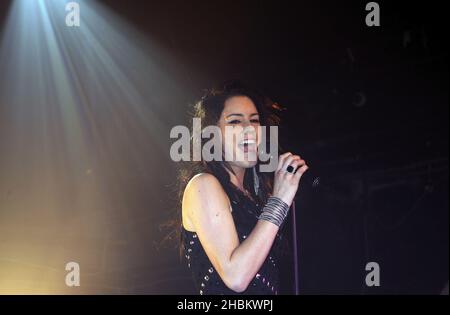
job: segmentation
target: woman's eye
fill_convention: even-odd
[[[242,122],[241,120],[235,119],[236,120],[232,120],[227,123],[230,124],[234,125],[241,124]],[[251,119],[249,122],[253,124],[259,124],[260,122],[260,120],[258,119]]]

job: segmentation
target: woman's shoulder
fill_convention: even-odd
[[[228,197],[218,179],[213,175],[209,173],[201,173],[192,177],[185,188],[183,196],[182,209],[183,217],[189,227],[191,227],[190,223],[193,216],[200,215],[204,215],[208,212],[213,212],[219,209],[231,209],[230,202]]]
[[[199,173],[192,177],[188,183],[185,189],[184,194],[184,199],[192,199],[200,201],[211,200],[215,202],[218,201],[225,201],[229,203],[228,197],[217,177],[210,173]]]
[[[217,188],[222,187],[218,179],[213,174],[204,172],[203,173],[199,173],[193,176],[189,181],[186,186],[186,190],[190,190],[193,188],[206,188],[210,187],[213,188]]]

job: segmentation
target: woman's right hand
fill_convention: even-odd
[[[304,172],[308,170],[306,163],[300,156],[287,152],[287,153],[280,155],[276,172],[275,170],[274,181],[273,196],[279,198],[283,201],[290,206],[292,203],[298,189],[300,180]],[[288,166],[292,166],[294,170],[298,170],[294,174],[287,171]]]

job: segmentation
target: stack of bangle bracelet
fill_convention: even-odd
[[[258,219],[267,221],[272,223],[280,227],[287,215],[289,210],[289,205],[284,202],[284,201],[277,197],[269,197],[266,205],[263,209],[261,214]]]

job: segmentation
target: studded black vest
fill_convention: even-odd
[[[248,295],[271,295],[278,294],[279,290],[279,274],[277,260],[277,252],[276,248],[280,239],[280,235],[277,236],[267,258],[245,291],[240,294],[228,288],[224,283],[209,260],[202,246],[196,233],[182,228],[182,238],[184,254],[188,266],[191,271],[197,292],[201,295],[235,295],[239,294]],[[243,242],[253,229],[258,221],[258,217],[262,209],[260,205],[254,202],[249,198],[242,195],[239,201],[231,201],[233,219],[237,230],[240,242]]]

